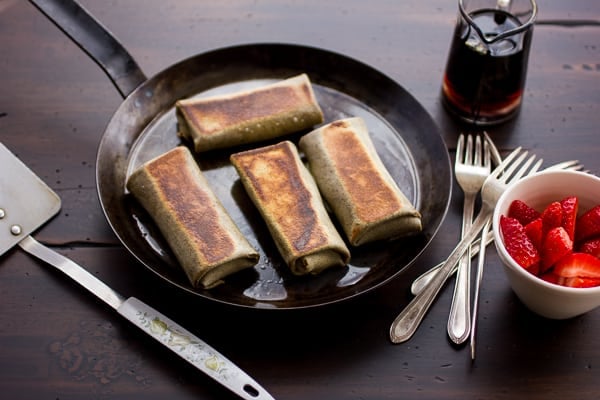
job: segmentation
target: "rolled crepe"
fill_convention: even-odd
[[[209,186],[209,185],[187,147],[180,146],[146,163],[135,171],[127,181],[127,188],[148,212],[159,228],[194,287],[211,288],[222,282],[223,278],[242,269],[255,265],[258,261],[259,255],[242,234]]]
[[[306,73],[269,85],[254,89],[216,97],[180,100],[176,104],[179,135],[193,141],[196,153],[265,140],[302,130],[323,122],[323,114],[315,98],[311,83]]]
[[[349,118],[330,123],[307,134],[300,139],[299,146],[306,156],[311,171],[323,196],[339,221],[349,242],[355,246],[382,239],[397,237],[422,230],[421,215],[401,191],[381,161],[371,140],[363,118]]]
[[[311,175],[301,161],[295,145],[288,141],[234,154],[231,159],[249,196],[257,207],[269,230],[280,253],[292,272],[297,275],[316,274],[330,267],[346,265],[350,258],[350,252],[328,216],[317,187]]]

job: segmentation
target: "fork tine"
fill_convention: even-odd
[[[578,170],[583,169],[583,165],[578,162],[580,161],[576,160],[571,160],[567,161],[564,161],[546,168],[548,170],[565,169],[574,170]]]
[[[539,159],[536,163],[531,169],[528,174],[528,175],[532,174],[536,172],[540,169],[543,162],[543,159]]]
[[[528,173],[527,170],[532,163],[536,157],[535,155],[531,155],[530,157],[515,174],[514,176],[510,178],[510,183],[519,179],[524,175],[529,175],[535,173],[539,168],[540,167],[543,160],[540,159],[531,169]]]
[[[565,169],[573,167],[576,168],[580,166],[583,167],[579,162],[578,160],[568,160],[570,161],[565,161],[554,165],[548,168],[548,169],[552,168],[553,169]]]
[[[583,164],[579,163],[579,160],[568,160],[570,161],[566,161],[555,164],[544,169],[547,170],[562,170],[579,171],[585,173],[590,173],[590,170],[585,168]]]
[[[502,158],[499,152],[494,143],[486,131],[484,131],[483,133],[485,140],[485,141],[488,145],[490,149],[491,157],[495,165],[498,165],[502,163]]]
[[[527,151],[523,151],[515,160],[504,170],[502,174],[498,179],[500,181],[506,183],[512,175],[514,171],[518,168],[526,157],[528,153]]]
[[[482,145],[481,136],[476,134],[475,139],[475,148],[473,164],[477,166],[482,166],[483,164]]]
[[[488,179],[493,178],[497,178],[500,174],[504,172],[505,168],[512,163],[513,159],[518,156],[522,149],[521,147],[518,147],[506,157],[493,171]]]
[[[472,165],[473,163],[473,156],[472,158],[473,150],[473,138],[471,134],[470,133],[467,137],[464,163],[468,165]]]
[[[487,171],[491,171],[491,153],[490,146],[487,140],[483,140],[483,166],[489,170]]]
[[[465,142],[465,138],[464,134],[460,133],[457,143],[456,149],[456,153],[455,164],[458,164],[463,162],[463,156],[464,152],[463,149]]]

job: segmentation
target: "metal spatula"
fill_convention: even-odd
[[[148,305],[133,297],[125,298],[74,262],[33,239],[30,234],[59,212],[61,205],[60,198],[36,175],[0,142],[0,256],[17,244],[25,251],[60,270],[113,308],[120,314],[160,343],[242,398],[249,400],[275,400],[272,396],[253,379],[233,363],[200,339]]]

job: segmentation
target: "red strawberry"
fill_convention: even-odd
[[[561,226],[559,226],[550,230],[543,240],[542,249],[541,272],[545,272],[551,268],[555,263],[568,254],[572,252],[573,247],[573,243],[565,229]]]
[[[575,241],[581,241],[590,238],[594,236],[600,236],[600,205],[598,205],[588,211],[578,218],[577,222],[577,229],[575,233]]]
[[[543,240],[542,231],[542,218],[538,218],[524,226],[525,231],[527,235],[530,239],[539,252],[542,248],[542,238]]]
[[[554,273],[559,276],[565,278],[581,277],[584,278],[593,278],[600,279],[600,259],[585,253],[573,252],[557,262],[554,268]]]
[[[500,225],[503,237],[504,246],[511,257],[522,267],[531,272],[536,274],[539,269],[540,259],[540,254],[527,236],[522,225],[514,218],[507,217],[502,215],[500,219]]]
[[[545,208],[541,216],[543,225],[542,231],[544,236],[553,228],[561,226],[563,218],[562,213],[562,205],[558,202],[552,202]]]
[[[532,265],[528,268],[526,270],[533,275],[538,276],[540,275],[541,263],[542,262],[539,262]]]
[[[532,208],[524,202],[517,199],[510,204],[507,216],[516,219],[524,226],[536,219],[540,217],[540,213],[536,210]]]
[[[562,212],[563,216],[562,223],[563,228],[567,231],[571,240],[574,240],[575,232],[575,226],[577,217],[578,209],[578,198],[574,196],[570,196],[563,199],[560,203],[562,208]]]
[[[565,278],[560,281],[563,286],[579,288],[586,288],[600,286],[600,278],[592,278],[575,277],[571,278]]]
[[[581,252],[590,254],[598,258],[600,258],[600,238],[594,238],[586,241],[582,243],[579,247],[579,251]]]
[[[559,283],[561,279],[566,279],[560,277],[551,271],[549,271],[539,276],[541,279],[547,282],[555,284],[561,284]]]

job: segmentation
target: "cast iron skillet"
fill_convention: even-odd
[[[451,193],[451,167],[448,152],[436,125],[418,102],[397,83],[363,63],[322,49],[286,44],[254,44],[219,49],[200,54],[175,64],[148,80],[126,50],[92,17],[73,0],[30,0],[68,35],[103,68],[125,99],[112,117],[103,135],[97,154],[97,187],[102,208],[110,225],[125,247],[143,264],[168,282],[196,295],[219,302],[245,307],[279,309],[305,308],[333,303],[360,295],[389,281],[414,262],[430,243],[446,215]],[[202,154],[196,158],[213,189],[242,231],[262,255],[257,266],[229,277],[225,284],[211,290],[193,289],[151,219],[124,188],[128,174],[143,162],[177,145],[184,145],[177,136],[174,104],[176,100],[194,96],[207,96],[253,87],[305,72],[310,77],[327,122],[346,117],[360,116],[365,119],[376,147],[384,163],[405,194],[422,213],[424,232],[411,237],[352,248],[352,262],[344,268],[329,270],[318,276],[300,277],[292,276],[283,263],[262,220],[246,194],[228,160],[231,153],[249,148],[249,146]],[[285,138],[296,142],[305,131]]]

